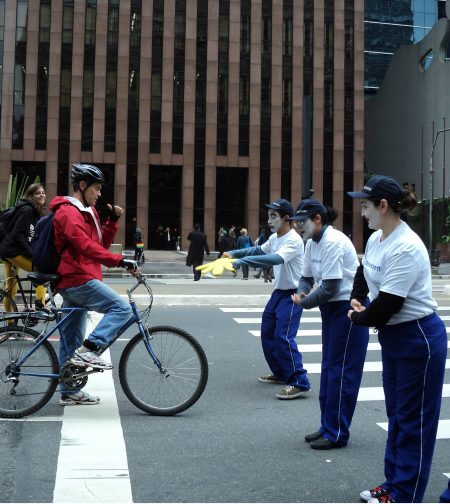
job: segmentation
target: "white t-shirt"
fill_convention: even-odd
[[[354,277],[359,264],[356,251],[351,241],[345,234],[329,225],[325,230],[318,244],[313,239],[308,240],[305,249],[305,257],[302,272],[302,277],[313,277],[316,284],[320,286],[322,280],[341,279],[339,292],[329,300],[332,301],[348,301],[350,300]]]
[[[261,250],[266,254],[277,254],[283,258],[285,264],[275,265],[273,266],[275,278],[274,289],[288,290],[291,289],[297,289],[301,273],[304,255],[304,244],[302,238],[292,229],[287,233],[279,238],[274,232],[265,243],[261,246]]]
[[[376,298],[380,291],[403,297],[405,301],[399,313],[393,315],[387,324],[391,325],[419,319],[431,314],[437,309],[437,305],[432,296],[431,267],[427,251],[421,239],[404,221],[385,239],[380,241],[382,230],[375,231],[368,240],[363,260],[364,274],[369,288],[371,300]]]

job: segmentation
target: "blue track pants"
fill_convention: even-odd
[[[448,487],[445,491],[444,491],[440,497],[440,501],[438,502],[445,503],[450,503],[450,480],[449,478]]]
[[[263,351],[267,362],[273,374],[283,380],[288,385],[296,386],[306,390],[310,390],[310,384],[307,375],[307,371],[303,368],[302,357],[295,340],[302,312],[302,308],[292,302],[291,296],[296,290],[284,290],[276,289],[272,294],[263,312],[261,328],[261,339]]]
[[[385,456],[385,472],[386,482],[382,485],[389,489],[393,499],[398,502],[421,502],[427,485],[435,443],[440,411],[447,350],[447,336],[444,324],[435,313],[419,320],[383,327],[379,332],[379,340],[382,348],[383,380],[387,414],[389,422]]]
[[[338,301],[330,302],[320,306],[322,321],[322,360],[319,398],[321,413],[321,431],[326,439],[344,446],[348,443],[349,436],[349,429],[355,409],[363,371],[369,337],[369,331],[367,327],[355,326],[346,315],[351,307],[349,301]]]

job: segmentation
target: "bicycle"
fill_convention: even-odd
[[[126,290],[135,320],[131,325],[137,324],[139,331],[125,346],[119,361],[119,377],[121,386],[126,396],[136,407],[149,414],[163,416],[175,415],[188,409],[199,399],[205,389],[208,377],[208,363],[204,350],[195,338],[182,329],[168,326],[149,327],[146,322],[149,316],[153,301],[153,293],[144,278],[138,278],[135,286]],[[66,389],[79,390],[85,386],[90,374],[105,370],[85,368],[67,362],[60,368],[55,350],[48,339],[59,330],[61,335],[63,315],[66,322],[73,312],[86,309],[77,307],[57,307],[52,293],[49,289],[50,309],[25,313],[1,313],[0,320],[5,324],[0,330],[0,418],[20,418],[34,413],[46,405],[57,389],[59,383],[63,383]],[[149,297],[149,305],[140,313],[132,294],[138,286],[143,286]],[[46,286],[58,279],[58,275],[46,275],[38,273],[29,273],[27,278]],[[40,333],[26,325],[28,320],[46,325]],[[22,321],[24,325],[10,324],[11,320]],[[109,346],[124,332],[123,328]]]
[[[17,271],[17,267],[6,259],[3,259],[4,262],[8,262],[13,273],[13,277],[3,280],[3,288],[0,288],[0,306],[3,305],[6,299],[11,308],[11,312],[17,312],[22,311],[26,312],[30,311],[34,311],[34,305],[38,309],[42,308],[50,302],[50,296],[47,294],[44,305],[35,299],[33,286],[35,286],[34,282],[31,282],[29,293],[23,287],[22,282],[29,281],[29,277],[20,277]],[[12,278],[13,280],[13,285],[17,284],[17,293],[19,297],[19,305],[10,293],[11,289],[6,287],[6,281]]]

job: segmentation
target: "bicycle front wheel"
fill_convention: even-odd
[[[191,407],[201,396],[205,388],[208,377],[208,364],[206,356],[201,346],[193,336],[180,329],[172,327],[161,326],[148,329],[149,341],[153,351],[161,363],[162,371],[154,363],[147,349],[141,334],[134,336],[126,346],[121,357],[119,367],[119,376],[121,385],[127,397],[135,406],[149,414],[163,416],[175,415]]]
[[[0,329],[0,417],[7,418],[21,418],[39,410],[49,401],[56,389],[58,382],[58,378],[51,378],[43,376],[25,376],[20,373],[38,373],[59,375],[59,365],[55,351],[48,341],[44,341],[36,350],[17,370],[15,366],[34,346],[39,333],[26,327],[15,326]]]

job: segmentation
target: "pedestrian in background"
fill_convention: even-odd
[[[196,267],[203,264],[204,256],[205,251],[208,257],[210,252],[207,240],[207,235],[200,230],[200,224],[194,224],[194,230],[190,232],[187,238],[190,242],[188,253],[186,260],[186,266],[192,266],[194,275],[194,281],[199,281],[201,277],[201,272],[196,270]]]
[[[421,239],[400,217],[403,212],[415,210],[417,200],[414,193],[401,187],[394,178],[383,176],[372,176],[361,191],[348,193],[351,197],[361,199],[362,216],[368,221],[369,228],[375,230],[368,240],[362,262],[355,277],[355,286],[359,292],[369,292],[371,302],[366,309],[360,295],[353,298],[348,316],[355,325],[377,328],[382,355],[383,369],[382,375],[387,415],[389,422],[384,464],[385,481],[371,490],[363,490],[359,496],[367,502],[421,502],[428,482],[438,427],[447,351],[447,336],[445,326],[436,313],[437,305],[432,296],[431,267],[427,251]]]
[[[237,249],[245,249],[253,247],[253,241],[249,235],[248,237],[248,233],[246,228],[242,228],[240,231],[240,235],[237,241]],[[244,264],[242,266],[243,280],[248,280],[249,272],[249,266],[248,266]]]
[[[143,234],[141,228],[137,227],[136,228],[134,235],[135,250],[134,259],[136,261],[139,263],[142,262],[145,244],[144,246],[144,239]]]
[[[29,186],[26,190],[23,196],[16,205],[12,219],[8,226],[6,236],[0,241],[0,257],[8,260],[4,262],[6,289],[14,300],[18,287],[17,282],[13,273],[12,265],[15,265],[19,274],[20,268],[30,273],[33,269],[31,243],[37,221],[45,214],[45,203],[46,197],[44,188],[40,183],[36,183]],[[43,306],[45,302],[46,289],[42,286],[36,286],[36,300],[38,305]],[[12,307],[5,296],[4,302],[5,310],[9,312],[12,311]]]
[[[319,400],[321,413],[320,428],[315,432],[305,436],[305,441],[309,442],[312,449],[319,450],[327,450],[346,446],[350,435],[349,430],[357,402],[369,337],[368,327],[355,326],[348,318],[354,276],[359,265],[355,248],[346,235],[331,226],[338,214],[335,210],[326,207],[316,199],[307,199],[300,202],[292,219],[301,237],[306,240],[305,255],[297,294],[293,295],[293,301],[306,310],[319,306],[322,320],[322,355]],[[312,290],[316,283],[317,288]]]

